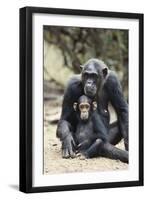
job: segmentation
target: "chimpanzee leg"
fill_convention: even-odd
[[[91,158],[97,156],[99,155],[97,154],[99,154],[101,150],[101,146],[103,145],[103,141],[100,139],[96,139],[96,140],[84,153],[84,154],[87,158]]]
[[[97,156],[101,156],[113,159],[120,160],[123,162],[129,163],[128,162],[128,152],[120,149],[114,146],[107,142],[108,143],[103,142],[101,139],[97,139],[84,154],[85,154],[86,157],[89,158]]]
[[[101,145],[101,150],[99,154],[101,156],[107,157],[112,159],[116,159],[117,161],[117,159],[123,162],[129,163],[128,162],[128,152],[124,150],[122,150],[114,146],[109,143],[103,143],[102,147]]]
[[[91,141],[87,139],[88,140],[84,140],[82,143],[78,144],[77,149],[79,152],[82,151],[84,151],[90,147],[92,143]]]
[[[110,127],[108,137],[108,142],[111,144],[115,145],[119,143],[122,138],[122,136],[120,130],[118,126],[118,123],[116,122],[112,122],[114,123],[110,124]]]

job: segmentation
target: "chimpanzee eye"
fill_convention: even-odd
[[[91,74],[91,77],[95,80],[97,80],[98,76],[97,74]]]
[[[86,109],[88,110],[89,109],[89,105],[85,105]]]
[[[79,108],[82,109],[84,108],[84,105],[79,105]]]

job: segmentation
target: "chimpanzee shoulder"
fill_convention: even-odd
[[[105,80],[104,87],[106,90],[110,90],[121,89],[120,81],[118,79],[117,74],[113,71],[109,70],[108,74]]]
[[[112,71],[109,72],[111,73],[109,73],[105,83],[104,88],[109,97],[109,99],[116,112],[119,113],[120,116],[122,112],[128,113],[128,105],[124,97],[121,85],[119,80],[116,74]]]
[[[70,98],[72,98],[75,102],[75,98],[77,100],[80,96],[84,94],[83,88],[82,86],[81,75],[76,75],[72,77],[68,82],[67,87],[65,91],[67,97],[68,96]]]

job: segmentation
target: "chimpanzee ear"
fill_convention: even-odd
[[[82,72],[83,66],[83,65],[80,65],[80,69]]]
[[[73,105],[74,110],[76,111],[77,109],[77,105],[76,101]]]
[[[93,110],[96,110],[97,108],[97,102],[95,100],[93,103]]]
[[[102,70],[103,73],[103,75],[105,78],[108,73],[108,68],[106,67]]]

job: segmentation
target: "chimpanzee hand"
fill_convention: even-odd
[[[91,143],[92,142],[88,140],[84,140],[84,141],[79,144],[78,143],[77,150],[78,152],[82,151],[89,148],[89,147]]]
[[[71,134],[68,134],[64,139],[62,142],[62,157],[65,158],[71,158],[69,157],[74,158],[75,156],[74,149],[76,145],[74,140]]]

